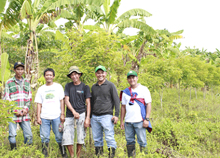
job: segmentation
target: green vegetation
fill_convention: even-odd
[[[140,154],[138,144],[136,145],[137,157],[216,157],[220,156],[220,80],[220,51],[210,52],[193,48],[180,49],[181,43],[175,43],[176,39],[182,38],[183,29],[172,33],[167,30],[156,30],[149,26],[144,19],[152,15],[145,10],[134,8],[117,17],[117,11],[120,6],[120,0],[115,0],[111,6],[109,0],[37,0],[11,0],[8,7],[4,13],[5,0],[0,3],[0,40],[1,72],[0,93],[3,94],[5,81],[14,75],[13,70],[13,64],[18,61],[24,62],[27,67],[25,77],[30,79],[34,99],[37,88],[45,83],[42,72],[45,68],[50,67],[54,69],[56,74],[55,81],[64,85],[71,80],[66,75],[70,66],[77,65],[83,73],[82,80],[91,87],[97,80],[94,73],[95,67],[101,64],[105,66],[108,74],[106,78],[115,84],[119,92],[128,86],[126,75],[130,69],[137,70],[140,83],[148,87],[152,95],[152,110],[151,119],[153,127],[153,133],[147,134],[148,146],[148,156]],[[18,130],[17,141],[18,150],[11,152],[8,140],[7,126],[8,118],[11,114],[6,112],[12,108],[11,103],[0,100],[0,139],[0,157],[42,157],[39,127],[36,123],[36,106],[33,102],[30,113],[32,119],[33,141],[33,146],[27,146],[23,144],[22,130]],[[116,157],[127,157],[125,135],[118,123],[115,127],[115,136],[117,143]],[[93,157],[95,152],[93,143],[87,128],[86,145],[82,152],[82,157]],[[51,138],[49,152],[51,158],[61,157],[53,132]],[[129,36],[123,33],[124,29],[130,27],[136,28],[140,31],[134,36]],[[62,17],[69,21],[58,28],[54,22]],[[85,25],[86,20],[95,20],[95,25]],[[105,144],[103,157],[107,157],[107,148]],[[19,18],[27,19],[27,24]],[[100,10],[102,5],[104,10]]]

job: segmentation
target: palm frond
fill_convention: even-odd
[[[4,12],[5,6],[7,0],[1,0],[0,3],[0,13]]]
[[[110,10],[107,17],[108,17],[107,22],[105,23],[112,24],[114,23],[117,16],[117,13],[120,3],[121,0],[115,0],[110,8]]]
[[[27,17],[28,16],[32,16],[33,14],[31,8],[31,4],[27,1],[29,0],[25,0],[23,4],[22,5],[20,13],[21,13],[21,19],[23,19]]]
[[[142,31],[147,34],[155,35],[156,33],[156,31],[151,27],[145,23],[142,22],[135,19],[127,19],[129,20],[125,20],[117,25],[117,27],[122,28],[130,28],[128,27],[140,29]]]
[[[105,13],[105,15],[109,15],[108,14],[110,10],[110,0],[105,0],[103,4],[104,9]]]
[[[16,24],[17,24],[18,21],[20,21],[20,16],[19,18],[20,12],[20,10],[24,1],[25,0],[13,0],[15,1],[11,1],[9,4],[8,8],[6,9],[6,13],[4,15],[2,22],[5,29],[8,29],[12,27]]]
[[[132,9],[122,14],[115,22],[116,24],[124,20],[128,19],[132,16],[135,16],[148,17],[152,16],[152,14],[143,9]]]

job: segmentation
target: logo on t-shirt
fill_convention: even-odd
[[[48,93],[45,98],[48,99],[53,99],[55,97],[53,93]]]
[[[84,91],[81,91],[77,90],[77,93],[84,93]]]

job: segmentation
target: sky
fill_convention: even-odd
[[[153,15],[150,17],[146,18],[146,23],[155,29],[162,29],[166,28],[170,32],[175,32],[179,30],[184,30],[183,35],[183,39],[176,40],[176,42],[181,42],[181,50],[185,49],[186,46],[191,48],[195,47],[200,49],[204,48],[208,51],[212,52],[216,51],[216,48],[220,50],[220,10],[219,8],[220,4],[220,0],[159,0],[122,0],[120,6],[118,10],[118,16],[125,12],[131,9],[135,8],[139,8],[144,9]],[[132,35],[136,33],[137,30],[127,29],[125,33]]]
[[[220,4],[220,0],[158,0],[122,0],[118,10],[118,17],[125,12],[131,9],[138,8],[144,9],[153,15],[146,18],[146,23],[155,29],[166,29],[170,32],[175,32],[180,30],[184,30],[182,39],[175,40],[176,44],[177,43],[181,42],[181,50],[185,49],[186,47],[203,49],[212,52],[216,51],[216,48],[220,50],[220,39],[219,41],[220,33],[220,10],[219,8]],[[138,30],[130,28],[124,31],[125,34],[131,35],[135,35]],[[55,23],[58,25],[65,22],[61,20]],[[90,25],[94,24],[91,20],[86,23]],[[113,0],[110,1],[113,3]]]
[[[152,16],[146,18],[146,23],[155,29],[162,29],[166,28],[170,32],[175,32],[180,30],[184,30],[183,34],[182,34],[184,38],[176,40],[174,41],[177,43],[181,42],[181,47],[182,51],[186,47],[194,48],[204,49],[208,51],[212,52],[216,51],[216,48],[220,50],[220,10],[219,8],[220,4],[220,0],[159,0],[122,0],[118,10],[118,16],[131,9],[138,8],[144,9],[152,14]],[[129,28],[130,29],[126,29],[124,33],[130,35],[135,35],[138,30]],[[57,25],[64,24],[64,20],[60,20],[56,22]],[[90,20],[87,24],[93,24]],[[113,0],[111,0],[112,4]]]

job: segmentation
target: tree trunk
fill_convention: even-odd
[[[190,87],[190,103],[191,101],[191,85]]]
[[[139,51],[139,53],[136,58],[137,60],[137,61],[133,61],[132,64],[132,70],[135,70],[137,73],[139,71],[139,67],[138,62],[140,62],[142,58],[144,55],[144,48],[147,42],[147,40],[145,40],[142,45]]]
[[[2,29],[2,25],[0,25],[0,68],[1,66],[1,57],[2,53],[1,40]]]
[[[196,98],[197,100],[197,88],[195,88],[195,92]]]
[[[180,91],[180,79],[179,81],[179,103],[181,106],[181,102]]]
[[[173,86],[173,82],[174,81],[170,80],[170,87],[172,90]]]
[[[163,93],[163,88],[162,86],[160,93],[159,91],[161,105],[161,109],[163,109],[162,106]]]
[[[206,86],[204,86],[203,91],[203,97],[205,100],[206,96]]]

